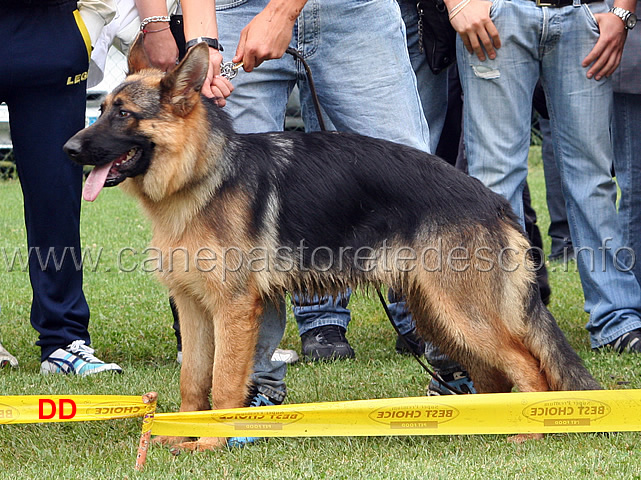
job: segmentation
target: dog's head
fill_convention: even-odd
[[[74,135],[63,147],[72,160],[82,165],[91,165],[95,166],[86,182],[83,195],[86,200],[93,201],[104,186],[115,186],[129,178],[139,178],[142,190],[151,198],[161,197],[175,188],[170,185],[172,176],[181,170],[180,178],[185,178],[185,169],[189,170],[189,156],[185,154],[189,127],[197,122],[195,117],[206,117],[200,96],[200,91],[205,80],[208,66],[208,48],[206,44],[197,45],[191,49],[182,62],[172,71],[166,74],[152,67],[144,50],[141,35],[133,44],[128,58],[129,74],[122,84],[107,96],[101,107],[101,115],[95,123]]]

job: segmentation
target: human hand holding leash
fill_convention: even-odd
[[[201,38],[218,39],[218,33],[215,8],[215,1],[209,0],[181,0],[183,15],[185,38],[188,44],[194,39]],[[229,80],[221,76],[221,66],[223,59],[218,48],[213,48],[210,44],[209,51],[209,64],[207,74],[201,90],[203,95],[214,100],[219,107],[224,107],[226,103],[225,98],[229,96],[233,90],[233,86]]]
[[[232,60],[234,63],[243,62],[244,71],[250,72],[265,60],[281,58],[284,54],[290,43],[294,24],[307,0],[271,0],[262,12],[255,16],[242,31],[236,53]]]
[[[500,48],[501,44],[498,30],[490,18],[490,9],[493,3],[483,0],[472,0],[464,5],[458,0],[446,0],[445,2],[450,14],[450,19],[452,26],[460,36],[466,49],[471,53],[475,53],[481,62],[486,60],[486,52],[488,57],[493,60],[496,56],[496,49]]]
[[[219,51],[209,47],[209,66],[206,78],[201,91],[206,97],[213,98],[216,104],[220,107],[224,107],[226,103],[225,99],[230,95],[234,88],[229,79],[221,75],[221,66],[223,58]]]

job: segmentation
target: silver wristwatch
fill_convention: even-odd
[[[626,30],[630,30],[634,28],[637,22],[637,16],[633,13],[629,11],[619,7],[613,7],[609,11],[618,17],[623,21]]]

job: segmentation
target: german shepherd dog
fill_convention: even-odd
[[[527,240],[507,201],[475,180],[433,156],[406,146],[354,134],[332,132],[236,134],[223,110],[200,94],[208,66],[208,46],[197,44],[174,70],[166,74],[151,67],[139,41],[129,54],[129,77],[103,101],[101,118],[66,142],[65,150],[76,163],[96,166],[85,185],[85,199],[93,200],[103,186],[120,185],[139,200],[153,224],[152,246],[166,259],[173,259],[173,268],[158,269],[177,306],[181,323],[184,357],[181,373],[181,411],[243,407],[246,399],[263,304],[290,291],[334,293],[348,287],[388,285],[404,293],[421,335],[468,369],[479,392],[535,391],[600,389],[540,299]],[[159,441],[189,449],[210,449],[224,444],[225,438],[190,439],[171,437]]]

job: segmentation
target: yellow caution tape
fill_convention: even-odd
[[[0,396],[0,424],[38,423],[104,420],[144,416],[151,407],[144,403],[140,396],[109,395],[58,395],[44,396],[27,395],[23,396]]]
[[[302,404],[194,412],[155,414],[151,434],[194,437],[211,436],[217,437],[246,436],[277,437],[312,436],[381,436],[406,435],[497,434],[629,431],[641,431],[641,390],[619,390],[615,391],[574,391],[467,395],[368,400],[309,404]]]
[[[158,435],[198,437],[205,436],[261,436],[265,437],[423,435],[542,433],[575,432],[641,431],[641,390],[604,390],[467,395],[384,399],[289,405],[179,413],[153,413],[155,402],[145,403],[140,396],[94,395],[0,396],[0,424],[88,421],[148,416],[143,426],[144,433]]]

